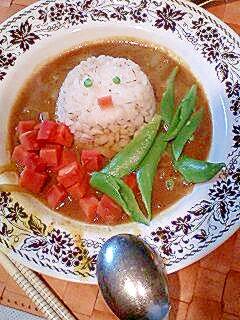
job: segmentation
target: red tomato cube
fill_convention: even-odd
[[[52,169],[52,170],[57,171],[64,167],[65,166],[75,161],[77,161],[77,156],[75,152],[71,150],[63,150],[61,155],[61,159],[60,160],[59,165],[53,168]]]
[[[21,145],[18,145],[14,148],[11,159],[17,163],[17,164],[22,165],[26,165],[26,163],[28,160],[29,159],[31,160],[35,155],[35,153],[32,153],[28,151]]]
[[[87,192],[88,192],[90,187],[89,183],[89,179],[87,175],[85,175],[85,176],[81,183],[79,182],[75,184],[67,189],[68,193],[72,196],[73,199],[78,200],[85,196]]]
[[[28,168],[32,169],[37,172],[42,172],[46,170],[46,164],[42,161],[38,155],[34,155],[34,158],[30,159],[27,160],[25,164]]]
[[[136,174],[134,173],[132,173],[124,177],[124,179],[123,179],[126,184],[135,192],[137,191],[138,187],[137,183]]]
[[[98,171],[102,169],[104,165],[105,161],[104,157],[99,151],[95,150],[89,150],[85,149],[87,150],[82,150],[81,155],[81,162],[88,172]]]
[[[98,103],[98,104],[102,109],[106,109],[112,107],[113,107],[113,102],[112,97],[110,94],[109,96],[105,96],[97,99]]]
[[[77,157],[76,152],[75,152],[71,150],[63,150],[62,156],[61,159],[61,163],[65,165],[75,161],[77,161]]]
[[[34,130],[30,131],[28,131],[24,133],[22,133],[19,137],[20,142],[24,147],[27,150],[39,150],[40,148],[39,144],[37,140],[37,132]]]
[[[46,145],[45,147],[40,150],[40,157],[45,164],[46,162],[46,166],[50,167],[53,166],[57,166],[59,163],[61,155],[62,149],[62,147],[58,145]]]
[[[47,178],[47,176],[46,174],[37,172],[32,169],[26,167],[22,172],[20,176],[19,182],[20,186],[21,186],[25,188],[33,193],[37,194],[40,193],[41,190],[46,182]]]
[[[46,169],[46,165],[44,164],[40,158],[36,153],[27,151],[22,145],[19,145],[15,147],[12,155],[12,160],[16,162],[19,165],[25,166],[34,170],[38,172],[41,172],[45,170]]]
[[[114,201],[109,197],[105,195],[103,195],[98,205],[97,210],[97,214],[101,219],[104,222],[108,224],[113,224],[118,222],[121,220],[123,213],[123,212],[120,206]]]
[[[86,220],[89,222],[94,222],[94,221],[96,218],[97,217],[96,212],[98,206],[99,200],[94,196],[86,196],[79,200],[79,203],[81,208],[83,212],[86,217]]]
[[[56,122],[47,120],[46,120],[41,123],[40,128],[37,135],[37,140],[51,141],[55,136],[56,135],[57,127],[58,126]]]
[[[42,161],[38,155],[34,153],[30,153],[30,155],[25,159],[25,163],[24,164],[26,167],[38,172],[42,172],[45,171],[46,167],[46,164]]]
[[[56,133],[52,140],[52,142],[68,147],[71,147],[73,143],[74,137],[69,128],[65,124],[59,123],[58,122]]]
[[[64,188],[60,185],[52,185],[48,191],[46,197],[48,203],[50,207],[55,209],[56,208],[60,206],[66,199],[68,196],[68,195]]]
[[[37,121],[33,120],[28,120],[24,121],[19,121],[17,128],[16,128],[18,133],[21,134],[26,132],[29,131],[33,130],[37,123]]]
[[[33,129],[38,131],[39,129],[40,131],[41,123],[37,123],[34,127]]]
[[[61,183],[65,188],[69,188],[70,187],[76,183],[80,182],[81,183],[86,173],[82,166],[78,163],[75,161],[71,163],[64,167],[59,170],[57,179],[59,183]]]

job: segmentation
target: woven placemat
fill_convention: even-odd
[[[240,231],[212,253],[200,261],[180,271],[169,276],[170,293],[172,308],[170,320],[240,320]],[[46,282],[58,296],[69,308],[78,320],[112,320],[117,319],[111,312],[105,304],[97,286],[72,283],[44,276],[42,276]],[[0,266],[0,304],[8,306],[37,315],[42,316],[31,301],[7,274]],[[240,35],[240,0],[239,0],[212,6],[207,9],[229,25]],[[0,0],[0,23],[16,12],[35,2],[34,0]],[[0,313],[0,320],[5,320],[2,316]]]

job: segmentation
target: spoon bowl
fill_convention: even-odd
[[[167,319],[169,311],[169,302],[166,275],[165,274],[163,264],[159,256],[143,241],[139,238],[128,234],[120,234],[109,239],[102,247],[98,255],[97,268],[97,274],[98,282],[104,298],[106,302],[113,312],[121,319],[128,320],[126,319],[159,320]]]

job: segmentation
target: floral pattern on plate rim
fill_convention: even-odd
[[[209,189],[207,199],[203,199],[188,210],[186,214],[171,221],[165,226],[154,228],[149,227],[149,233],[142,237],[161,254],[165,260],[168,269],[199,253],[226,233],[235,225],[239,225],[240,210],[240,139],[240,59],[239,44],[235,37],[213,18],[189,4],[178,1],[125,0],[114,2],[105,0],[61,1],[46,0],[26,9],[1,25],[0,52],[0,81],[3,81],[9,69],[14,66],[18,57],[43,38],[51,36],[51,32],[64,28],[72,27],[92,21],[131,21],[137,23],[150,23],[153,27],[160,28],[176,34],[180,39],[190,42],[196,51],[200,52],[207,62],[214,66],[218,78],[223,84],[228,98],[233,120],[231,150],[228,156],[227,167]],[[14,201],[10,193],[1,192],[0,201],[0,207],[2,218],[0,222],[0,242],[10,249],[25,261],[29,261],[42,268],[41,271],[49,269],[56,273],[61,273],[72,276],[79,276],[83,279],[94,278],[97,252],[106,239],[83,239],[66,231],[62,228],[56,229],[46,224],[37,217],[27,213],[19,203]]]

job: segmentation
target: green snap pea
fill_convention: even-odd
[[[187,122],[193,111],[195,106],[197,95],[197,89],[196,85],[193,85],[189,91],[186,94],[180,103],[173,117],[172,121],[165,137],[165,141],[169,141],[175,138],[179,132]]]
[[[160,108],[160,113],[162,117],[162,119],[167,125],[169,127],[173,117],[174,111],[174,83],[176,75],[178,71],[178,67],[175,67],[171,73],[167,80],[167,85],[166,89],[163,94],[160,105],[161,109]]]
[[[151,148],[141,163],[138,171],[137,172],[137,182],[141,193],[142,199],[146,208],[149,221],[152,215],[151,208],[152,191],[154,178],[155,177],[159,160],[167,145],[167,142],[163,140],[165,134],[161,133],[157,135]]]
[[[134,171],[143,159],[146,154],[150,148],[153,142],[159,128],[161,120],[161,115],[155,114],[152,120],[142,128],[138,135],[127,145],[126,145],[124,149],[119,152],[101,172],[105,173],[109,175],[115,176],[120,178]]]
[[[90,185],[94,188],[108,195],[116,201],[119,205],[123,206],[124,204],[121,196],[119,193],[119,185],[118,185],[113,177],[100,172],[94,172],[91,177],[90,181]]]
[[[112,198],[117,204],[121,206],[126,213],[130,216],[132,220],[143,224],[148,225],[149,223],[148,219],[144,215],[139,207],[134,195],[133,191],[119,178],[108,175],[101,172],[94,172],[91,177],[90,182],[91,186]]]
[[[205,182],[213,178],[225,165],[224,163],[213,163],[199,160],[193,159],[185,155],[183,155],[176,161],[174,161],[174,166],[182,175],[187,182],[197,183],[204,182]]]
[[[145,216],[140,209],[138,204],[135,198],[135,196],[131,188],[120,179],[119,178],[115,178],[118,179],[118,183],[120,187],[120,192],[126,204],[127,208],[126,214],[127,213],[131,216],[132,220],[138,222],[142,223],[146,225],[150,225],[149,224],[150,219],[146,218]]]
[[[190,119],[188,120],[186,124],[179,132],[177,136],[174,140],[172,144],[172,149],[175,160],[178,160],[182,152],[184,147],[188,140],[192,137],[194,132],[195,132],[201,121],[203,116],[203,109],[201,109],[201,110],[192,115]]]

